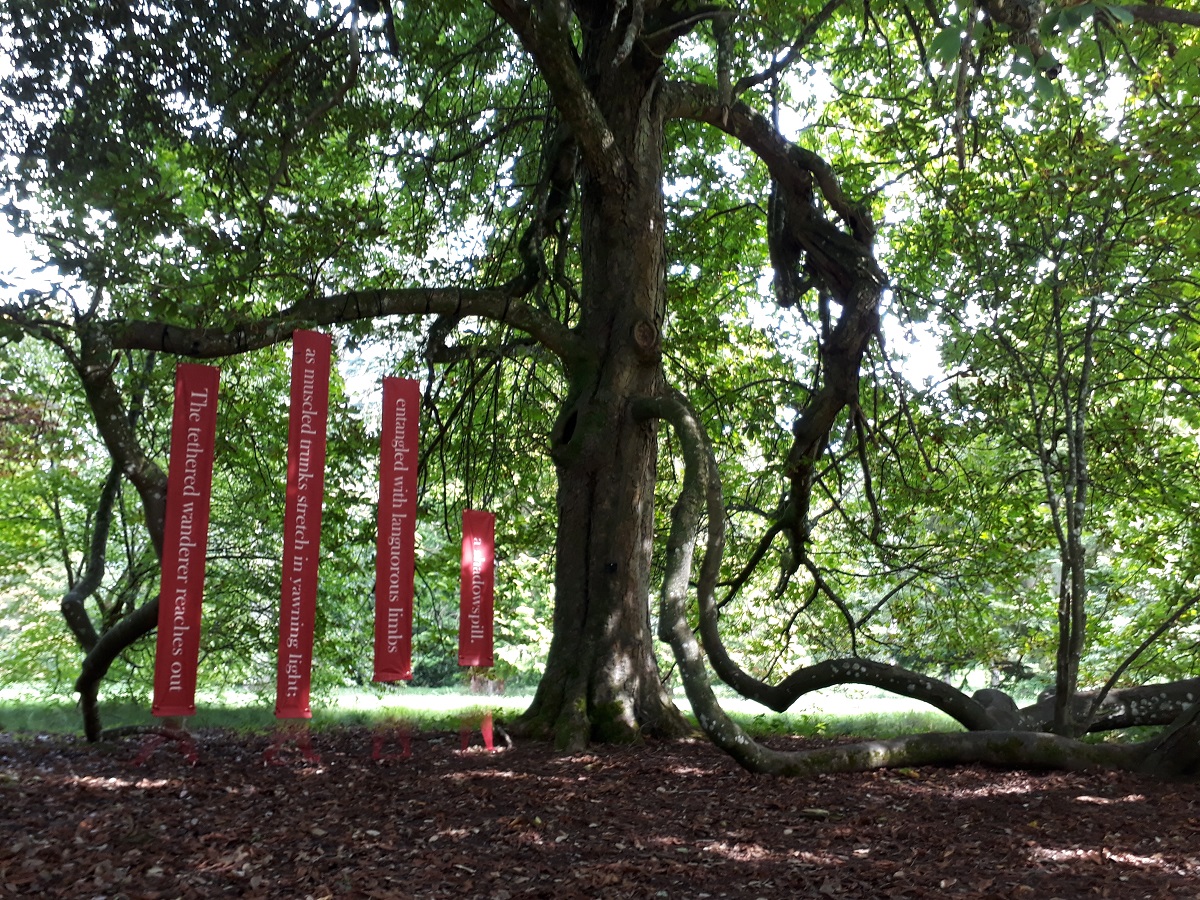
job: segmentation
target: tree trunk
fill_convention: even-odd
[[[145,452],[138,439],[135,428],[143,398],[140,390],[136,391],[127,410],[112,375],[116,364],[111,343],[103,335],[85,326],[79,333],[80,353],[73,361],[80,378],[99,433],[113,460],[113,475],[106,485],[102,505],[110,491],[115,494],[118,476],[122,473],[136,488],[142,503],[145,526],[156,554],[161,560],[165,520],[167,475]],[[63,601],[63,614],[80,640],[85,653],[75,687],[80,696],[80,707],[86,737],[90,741],[100,740],[102,729],[99,701],[100,685],[118,655],[157,627],[158,595],[96,634],[96,629],[81,634],[73,621],[87,614],[82,609],[82,598],[75,598],[71,591]],[[88,571],[95,567],[95,577],[84,579],[83,585],[95,590],[103,570],[103,542],[92,547],[92,562]],[[152,355],[146,361],[145,376],[149,375],[154,360]],[[107,533],[107,517],[98,517],[98,524]]]
[[[582,461],[559,465],[558,526],[554,631],[546,668],[536,695],[520,726],[529,733],[552,737],[559,748],[577,749],[591,741],[635,741],[644,730],[670,737],[686,731],[687,726],[662,685],[653,651],[648,609],[651,530],[653,522],[654,430],[635,424],[621,410],[621,431],[612,442],[612,455],[591,471]]]
[[[660,333],[665,312],[664,213],[661,185],[663,145],[661,116],[653,99],[653,73],[628,63],[616,69],[606,63],[595,67],[604,83],[594,91],[627,164],[619,177],[583,171],[581,192],[582,306],[578,333],[587,352],[568,368],[570,389],[551,438],[558,481],[554,631],[545,672],[533,703],[515,727],[538,736],[552,736],[560,748],[579,748],[590,740],[635,741],[645,729],[663,735],[681,735],[689,728],[662,685],[653,649],[649,607],[657,448],[657,425],[633,420],[630,403],[663,391]]]

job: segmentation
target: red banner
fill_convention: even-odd
[[[288,462],[279,640],[278,648],[276,718],[310,718],[311,663],[316,604],[326,448],[326,434],[332,337],[310,331],[296,331],[293,336],[293,352],[289,423]]]
[[[378,512],[375,602],[374,682],[389,682],[412,679],[411,654],[415,556],[415,530],[417,514],[417,464],[420,398],[418,382],[413,379],[383,378],[383,425],[381,437],[380,494]]]
[[[215,367],[182,363],[177,367],[172,423],[160,589],[152,714],[158,718],[195,715],[195,694],[201,626],[201,611],[206,559],[218,394],[219,370]]]
[[[464,509],[462,517],[463,534],[462,539],[459,644],[459,666],[489,667],[493,666],[494,514]]]

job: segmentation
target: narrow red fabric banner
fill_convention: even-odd
[[[459,666],[489,667],[493,666],[494,535],[495,516],[488,512],[464,510],[462,516],[463,535],[462,540],[459,640]]]
[[[383,378],[383,425],[381,437],[380,494],[378,510],[375,603],[374,682],[391,682],[412,679],[411,654],[415,558],[415,530],[417,514],[417,474],[420,396],[418,382],[413,379]]]
[[[312,648],[316,605],[325,465],[329,381],[332,337],[309,331],[296,331],[293,336],[293,351],[289,425],[288,460],[277,677],[276,718],[311,718],[310,697]]]
[[[159,602],[152,714],[158,718],[195,715],[195,694],[201,626],[201,611],[205,572],[218,395],[219,370],[215,367],[192,364],[177,365],[171,437]]]

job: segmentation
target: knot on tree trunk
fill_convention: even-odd
[[[633,325],[633,334],[634,344],[638,358],[643,362],[657,364],[661,358],[661,331],[655,323],[647,319],[640,319]]]

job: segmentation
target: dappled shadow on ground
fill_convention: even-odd
[[[1126,775],[998,772],[981,768],[925,769],[788,780],[748,775],[705,742],[674,742],[559,756],[542,744],[522,743],[498,753],[459,749],[458,735],[415,734],[411,757],[375,762],[371,730],[346,729],[313,734],[314,760],[285,748],[280,765],[263,765],[272,736],[209,732],[195,735],[200,764],[192,768],[176,745],[164,745],[138,767],[139,740],[100,749],[69,738],[0,734],[0,896],[144,898],[239,896],[269,898],[391,898],[792,897],[914,898],[1195,897],[1200,890],[1200,784],[1163,784]],[[782,739],[772,744],[797,748],[805,742]]]

